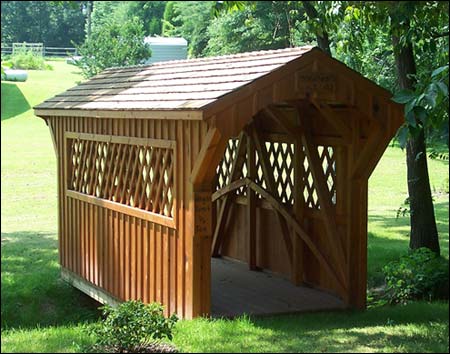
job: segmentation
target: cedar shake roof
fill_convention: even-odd
[[[155,63],[150,65],[107,69],[85,82],[49,99],[34,107],[41,112],[48,110],[144,110],[200,110],[226,95],[236,91],[266,75],[275,71],[289,62],[299,58],[315,48],[308,46],[281,50],[259,51],[232,55],[185,60],[179,60]]]

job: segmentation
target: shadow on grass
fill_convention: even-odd
[[[417,350],[434,351],[438,352],[448,347],[448,303],[414,303],[406,306],[384,307],[361,312],[320,313],[262,318],[257,317],[230,321],[204,321],[198,325],[182,324],[176,336],[176,341],[180,343],[183,350],[183,343],[191,350],[198,352],[319,352],[391,351],[398,350],[408,352],[417,352]]]
[[[14,83],[9,83],[1,82],[1,121],[6,120],[14,117],[27,111],[31,108],[28,102],[18,86]]]
[[[398,260],[400,256],[407,254],[409,249],[409,232],[410,228],[409,223],[409,215],[401,216],[397,219],[395,211],[392,211],[392,216],[380,215],[370,213],[369,218],[369,222],[373,231],[368,233],[368,284],[369,288],[376,287],[384,283],[384,276],[382,272],[382,268],[391,261]],[[449,205],[448,202],[434,202],[436,221],[440,238],[441,255],[448,259],[449,251],[449,240],[448,236],[449,224],[448,209]],[[390,230],[387,234],[395,236],[393,238],[380,233],[382,229]]]
[[[302,344],[309,345],[314,344],[315,351],[326,352],[351,352],[356,350],[360,347],[370,347],[370,351],[383,351],[391,346],[396,347],[402,346],[409,352],[417,350],[417,342],[410,340],[412,329],[406,331],[391,329],[396,326],[414,327],[418,328],[429,325],[431,321],[437,323],[441,323],[443,327],[448,323],[448,313],[444,313],[442,304],[424,304],[414,305],[407,307],[390,307],[380,308],[365,312],[341,313],[332,315],[328,314],[310,315],[300,318],[293,317],[267,323],[262,320],[255,320],[254,324],[259,327],[271,330],[279,344],[291,342],[286,346],[281,348],[282,351],[291,352],[302,348]],[[429,333],[424,333],[422,338],[423,344],[434,345],[435,338],[429,338]],[[300,335],[303,339],[298,340],[294,339]]]
[[[36,232],[1,233],[1,246],[2,250],[1,265],[1,323],[2,329],[41,327],[83,322],[96,319],[99,315],[97,308],[99,304],[88,296],[75,289],[60,279],[56,235],[52,234]]]
[[[388,217],[385,215],[378,215],[371,213],[369,216],[369,223],[377,223],[377,228],[384,228],[399,232],[398,235],[406,241],[407,248],[409,244],[409,228],[410,226],[409,215],[401,216],[397,219],[395,211],[392,211],[392,216]],[[447,257],[448,253],[449,240],[448,236],[449,224],[449,203],[442,201],[440,202],[434,202],[434,206],[436,221],[440,238],[439,240],[441,248],[445,250]],[[395,240],[386,238],[385,241],[388,248],[392,243],[395,247],[403,243],[402,239],[395,243]],[[373,236],[377,236],[375,233]]]

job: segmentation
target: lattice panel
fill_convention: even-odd
[[[325,176],[327,183],[328,189],[330,193],[332,202],[334,204],[336,204],[336,162],[334,156],[334,151],[332,147],[318,146],[318,150],[319,156]]]
[[[266,149],[271,171],[272,171],[276,189],[276,194],[284,204],[294,205],[294,199],[295,178],[294,173],[294,144],[278,142],[265,142]],[[336,164],[334,156],[334,149],[330,146],[318,146],[319,159],[323,169],[329,190],[332,203],[336,205]],[[224,156],[216,171],[217,176],[216,191],[222,188],[230,183],[231,170],[237,153],[238,139],[230,139],[227,146]],[[304,158],[302,166],[303,170],[299,175],[303,176],[303,196],[306,207],[318,209],[320,208],[318,197],[308,159],[304,152]],[[267,184],[261,164],[259,153],[255,152],[256,175],[255,182],[267,190]],[[237,179],[248,177],[247,154],[246,160],[236,178]],[[245,186],[235,191],[236,195],[246,196]],[[260,199],[261,195],[257,194]]]
[[[231,173],[232,167],[237,156],[237,151],[239,140],[235,138],[229,140],[222,160],[219,164],[216,170],[217,177],[216,190],[218,190],[222,188],[230,183]],[[246,164],[247,158],[247,154],[242,168],[237,175],[237,179],[243,178],[247,177],[247,168]],[[235,193],[237,195],[244,196],[246,195],[246,191],[244,187],[240,187],[242,188],[237,189]]]
[[[325,176],[332,203],[332,204],[336,204],[336,163],[334,157],[334,149],[330,146],[318,146],[319,159]],[[320,209],[317,192],[314,183],[313,177],[308,159],[305,154],[303,165],[304,171],[304,188],[303,193],[306,206],[310,208]]]
[[[275,142],[265,142],[266,148],[268,154],[270,165],[273,171],[273,175],[278,196],[283,203],[290,204],[294,204],[294,198],[293,194],[294,186],[294,168],[293,164],[294,148],[294,144],[281,143]]]
[[[153,146],[124,143],[118,138],[114,142],[114,138],[98,135],[99,140],[84,139],[80,138],[68,139],[68,144],[70,148],[68,162],[72,164],[68,169],[70,173],[68,184],[68,189],[84,194],[108,200],[170,217],[173,217],[174,153],[172,147]]]

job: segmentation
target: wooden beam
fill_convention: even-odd
[[[57,116],[55,117],[82,117],[124,119],[157,119],[166,120],[170,119],[179,120],[203,120],[203,112],[200,110],[127,110],[123,109],[119,110],[107,110],[85,109],[54,109],[34,108],[34,114],[42,118]]]
[[[309,100],[326,120],[330,123],[345,140],[350,139],[351,135],[351,131],[347,125],[342,121],[340,117],[336,115],[330,107],[326,104],[318,101],[310,97]]]
[[[118,306],[122,301],[104,290],[76,274],[67,269],[62,267],[61,270],[61,278],[65,281],[69,283],[73,286],[86,294],[97,301],[103,304],[107,304],[113,307]]]
[[[304,222],[305,214],[305,203],[303,195],[304,185],[304,167],[303,169],[304,156],[303,147],[301,143],[301,139],[297,138],[294,143],[294,157],[293,161],[294,165],[294,191],[293,189],[294,197],[294,211],[295,217],[298,222]],[[300,237],[293,237],[293,265],[291,273],[291,279],[292,283],[298,286],[303,282],[304,276],[303,262],[304,248],[304,243]]]
[[[251,134],[249,134],[253,139],[260,160],[264,178],[266,182],[267,190],[268,188],[269,193],[275,194],[277,189],[276,188],[272,170],[270,166],[269,160],[265,144],[262,143],[259,138],[258,133],[254,125],[250,128]],[[286,248],[291,265],[292,265],[293,259],[292,242],[290,237],[290,233],[285,221],[281,216],[278,210],[276,210],[277,219],[280,225],[282,236],[285,243]],[[277,202],[281,204],[281,200]]]
[[[256,252],[257,248],[256,239],[256,197],[255,192],[251,188],[247,188],[247,201],[246,210],[247,232],[249,240],[248,247],[248,264],[250,270],[257,270],[257,256]],[[257,173],[256,169],[255,150],[254,144],[250,136],[247,136],[247,161],[248,181],[255,181]]]
[[[85,202],[94,205],[121,213],[139,218],[156,224],[165,226],[172,229],[176,228],[173,218],[164,215],[141,209],[105,199],[104,199],[70,190],[66,190],[66,197]]]
[[[281,126],[286,132],[288,134],[294,137],[298,137],[301,133],[301,129],[290,122],[284,112],[279,110],[275,110],[270,108],[267,108],[262,111],[263,115],[264,115],[272,120]]]
[[[46,122],[48,127],[49,127],[51,137],[55,153],[57,160],[59,160],[59,154],[57,145],[56,140],[56,135],[53,127],[52,126],[51,122],[49,120],[45,119]]]
[[[312,240],[310,236],[306,233],[302,227],[298,222],[283,205],[280,204],[279,201],[260,186],[253,182],[252,181],[249,185],[250,188],[254,190],[262,196],[266,201],[270,203],[275,210],[286,220],[296,233],[305,243],[319,262],[336,282],[336,284],[341,292],[343,294],[347,292],[345,282],[342,278],[342,276],[337,273],[335,268],[328,262],[327,257],[324,256]]]
[[[373,171],[387,146],[390,140],[385,129],[383,129],[380,125],[376,125],[371,132],[369,137],[364,144],[362,149],[357,158],[353,163],[351,175],[353,179],[368,179]]]
[[[194,186],[194,187],[198,187],[205,180],[209,181],[211,176],[212,172],[215,173],[215,169],[211,168],[214,158],[216,154],[216,150],[222,151],[224,146],[226,145],[226,141],[221,143],[222,137],[221,132],[215,127],[211,127],[208,131],[199,153],[197,157],[191,173],[190,179]]]
[[[226,194],[222,203],[213,236],[211,251],[211,255],[214,257],[219,257],[219,251],[223,241],[226,218],[231,205],[232,198],[230,198],[230,194]],[[237,148],[236,156],[232,166],[230,177],[230,184],[236,178],[237,174],[242,168],[242,166],[245,161],[245,141],[246,137],[242,131],[239,137],[239,142]]]
[[[211,198],[213,202],[230,193],[244,186],[248,186],[249,181],[251,180],[248,178],[241,178],[243,179],[236,180],[232,182],[220,189],[213,193]]]
[[[335,266],[337,267],[343,279],[346,279],[345,275],[346,263],[343,242],[342,238],[338,230],[335,218],[335,213],[331,201],[331,196],[328,189],[327,184],[318,153],[317,146],[312,143],[311,134],[307,122],[303,121],[302,124],[304,128],[302,136],[301,136],[303,144],[308,160],[310,169],[314,180],[314,184],[317,194],[320,207],[320,212],[322,213],[325,229],[331,246],[330,249],[336,262]]]

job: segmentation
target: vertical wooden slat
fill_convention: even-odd
[[[184,217],[185,217],[183,233],[184,237],[184,251],[186,256],[184,268],[185,272],[185,317],[192,316],[192,269],[191,271],[192,263],[191,255],[192,243],[192,235],[189,228],[189,223],[192,222],[192,211],[190,210],[191,206],[186,202],[184,210]],[[184,188],[185,186],[184,200],[187,201],[192,197],[192,188],[187,182],[187,176],[190,176],[191,168],[191,157],[190,157],[192,148],[191,129],[192,122],[185,122],[184,129],[184,141],[183,158],[185,162],[184,177]]]
[[[133,217],[131,218],[130,241],[129,239],[130,245],[130,283],[131,287],[130,296],[131,299],[136,300],[137,296],[136,295],[136,281],[137,283],[136,274],[136,268],[135,270],[136,262],[136,227],[137,227],[136,223],[136,219]]]
[[[247,188],[246,192],[247,196],[246,214],[248,241],[248,264],[250,270],[257,270],[257,257],[256,230],[256,197],[255,193],[251,188]],[[256,173],[255,150],[254,144],[251,138],[247,134],[247,166],[248,176],[252,181],[256,181]]]
[[[294,143],[294,192],[294,211],[297,221],[304,224],[305,212],[305,201],[303,196],[304,184],[305,184],[304,180],[305,176],[303,163],[305,155],[304,157],[303,147],[299,138],[297,138]],[[302,240],[294,234],[293,241],[293,263],[291,281],[296,285],[300,285],[304,279],[304,272],[303,268],[304,262],[304,255],[307,251]]]
[[[177,312],[179,315],[184,317],[185,305],[185,244],[184,239],[185,235],[184,220],[185,220],[184,203],[185,164],[184,156],[183,155],[185,147],[185,122],[183,121],[177,123],[177,150],[176,148],[177,174],[175,180],[177,187],[177,191],[174,196],[176,199],[177,213],[176,217],[177,223],[177,263],[178,275],[177,279],[178,293],[178,299],[177,301],[178,305]]]
[[[131,217],[127,215],[125,215],[125,227],[124,248],[125,252],[124,256],[125,270],[124,285],[125,283],[125,293],[124,300],[128,300],[131,299],[130,286],[130,251],[131,253],[130,246],[130,235],[131,221]]]
[[[114,293],[115,279],[115,274],[114,270],[115,266],[114,261],[114,235],[116,231],[114,227],[114,219],[117,212],[116,211],[108,210],[108,232],[106,235],[107,239],[108,259],[107,267],[109,282],[108,288],[110,293]]]
[[[162,227],[163,233],[162,231],[163,239],[163,255],[162,259],[163,263],[163,301],[165,309],[166,317],[170,312],[170,252],[169,241],[170,243],[168,228],[166,227]]]
[[[89,230],[88,228],[89,236],[89,253],[88,257],[89,261],[89,278],[88,276],[89,281],[95,284],[94,273],[95,262],[94,259],[94,241],[95,237],[94,230],[94,217],[93,219],[94,211],[93,213],[94,206],[89,204],[88,208],[89,218],[88,216],[89,224]]]
[[[178,290],[177,285],[178,276],[177,273],[178,262],[177,251],[177,234],[176,229],[169,230],[170,240],[170,286],[171,292],[170,290],[171,313],[176,313],[177,311]],[[176,121],[170,121],[169,138],[176,141],[177,135],[177,128]],[[174,178],[175,180],[177,176],[176,169],[176,159],[177,153],[176,148],[172,153],[172,164],[174,167]],[[177,190],[177,186],[174,180],[172,188],[172,203],[175,202]],[[177,220],[177,207],[174,203],[173,209],[173,217],[176,224]]]
[[[162,303],[163,299],[162,298],[162,288],[163,284],[162,271],[163,262],[162,261],[162,247],[161,226],[156,224],[155,226],[156,242],[155,250],[156,254],[156,265],[155,269],[156,277],[156,301],[160,303]]]
[[[142,284],[143,302],[148,303],[150,298],[149,293],[149,244],[149,230],[148,226],[149,222],[147,221],[143,221],[142,240],[142,248],[140,252],[141,257],[142,277]]]
[[[156,227],[156,223],[150,223],[150,247],[149,251],[150,255],[149,260],[149,264],[150,274],[149,278],[150,286],[149,284],[150,294],[150,302],[156,302]]]
[[[90,251],[90,238],[89,227],[90,223],[89,216],[89,209],[90,205],[86,202],[83,206],[84,229],[85,241],[83,256],[84,272],[84,277],[88,280],[89,280],[90,272],[90,261],[89,257]]]
[[[136,267],[137,289],[136,291],[137,295],[137,299],[143,301],[143,281],[144,283],[143,276],[142,254],[143,236],[143,230],[145,222],[138,218],[137,228],[136,257]]]
[[[101,228],[100,235],[102,242],[102,246],[100,250],[101,252],[101,263],[102,283],[102,287],[107,290],[109,283],[107,268],[107,263],[108,261],[107,256],[108,246],[107,242],[108,226],[107,212],[108,210],[102,207],[99,212],[101,218],[100,222]]]
[[[97,251],[97,255],[98,277],[98,282],[100,287],[105,287],[104,274],[103,261],[104,257],[103,256],[103,250],[105,246],[104,242],[103,233],[104,235],[103,226],[103,208],[101,207],[97,207],[97,238],[98,242]]]
[[[114,286],[113,293],[116,297],[120,298],[120,292],[119,285],[121,281],[120,272],[120,260],[119,256],[120,250],[119,240],[120,228],[120,223],[119,219],[121,213],[116,212],[114,219],[114,234],[110,236],[112,237],[111,243],[113,243],[113,249],[114,261],[113,266]]]

